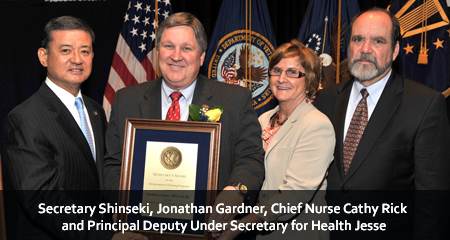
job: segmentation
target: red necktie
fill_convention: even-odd
[[[362,89],[361,92],[362,98],[359,102],[356,108],[351,121],[345,138],[344,145],[343,157],[344,169],[344,173],[346,174],[348,170],[353,158],[365,128],[368,122],[368,114],[367,103],[366,99],[369,94],[366,89]]]
[[[180,121],[180,109],[179,100],[182,96],[182,93],[178,92],[173,92],[170,96],[171,100],[172,98],[172,103],[167,113],[165,121],[166,120]]]

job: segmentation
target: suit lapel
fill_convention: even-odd
[[[161,120],[161,93],[162,77],[152,81],[147,84],[148,88],[142,100],[139,105],[140,113],[140,117],[144,119],[157,119]],[[212,108],[212,94],[206,82],[206,78],[201,75],[198,75],[196,86],[194,92],[192,103],[202,107],[203,104],[208,105]],[[188,121],[192,121],[189,115]]]
[[[382,133],[402,101],[403,85],[402,79],[392,72],[390,79],[389,79],[377,104],[365,129],[349,169],[346,176],[346,181],[353,175],[364,161]]]
[[[211,108],[214,107],[213,98],[213,96],[209,87],[206,81],[207,81],[206,77],[202,76],[203,75],[198,75],[193,98],[192,103],[201,107],[203,105],[208,105],[210,109]],[[189,115],[189,121],[193,121]],[[223,110],[226,111],[226,109]]]
[[[333,121],[336,134],[335,161],[335,163],[339,171],[339,174],[342,180],[344,179],[343,160],[343,142],[345,119],[346,113],[350,94],[352,87],[353,81],[350,80],[345,83],[338,89],[338,93],[337,97],[334,102],[333,111],[333,115],[334,121]]]
[[[98,176],[96,166],[88,143],[85,137],[72,115],[66,107],[51,89],[46,85],[48,84],[43,83],[40,89],[41,96],[44,101],[48,107],[50,111],[56,112],[56,120],[62,127],[67,134],[77,145],[80,150],[83,154],[90,167],[95,173],[96,176]]]
[[[139,105],[141,118],[146,119],[157,119],[161,120],[161,90],[162,78],[158,78],[158,79],[152,81],[147,84],[148,88],[143,98],[143,99]]]
[[[270,152],[284,137],[292,128],[296,122],[308,112],[308,110],[309,104],[304,101],[303,102],[299,104],[289,117],[288,119],[279,130],[270,142],[268,147],[267,148],[267,152],[266,157]],[[270,120],[270,118],[277,110],[278,112],[279,107],[276,107],[271,113],[269,117]]]

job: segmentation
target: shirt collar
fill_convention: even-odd
[[[383,78],[367,87],[366,87],[356,80],[353,83],[353,85],[350,98],[354,103],[358,101],[361,97],[360,91],[364,88],[366,88],[369,94],[367,98],[367,100],[372,102],[375,106],[376,105],[381,96],[381,95],[386,84],[392,72],[392,68]]]
[[[75,98],[78,97],[82,98],[81,90],[79,90],[77,95],[76,97],[64,89],[57,85],[47,77],[45,81],[45,82],[48,86],[57,96],[63,103],[69,110],[75,106]],[[83,99],[83,103],[84,105],[84,101]]]
[[[182,99],[184,98],[187,102],[192,101],[193,96],[196,84],[197,78],[191,85],[184,89],[179,90],[179,92],[181,92],[183,96],[180,98]],[[170,94],[174,92],[176,92],[168,86],[167,85],[163,79],[162,84],[162,92],[164,96],[163,96],[167,101],[168,102],[172,102],[172,100],[170,98]]]

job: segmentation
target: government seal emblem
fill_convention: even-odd
[[[228,34],[223,38],[219,42],[216,50],[212,57],[208,67],[208,77],[217,81],[248,88],[252,92],[253,102],[253,106],[255,110],[269,103],[273,96],[269,86],[268,73],[269,59],[274,51],[273,45],[263,36],[259,33],[247,30],[237,30]]]
[[[170,147],[165,148],[161,153],[161,163],[163,167],[170,170],[175,169],[180,166],[180,165],[182,161],[182,155],[180,150],[175,147],[170,146]]]

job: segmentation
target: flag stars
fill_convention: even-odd
[[[146,6],[145,10],[146,14],[151,11],[150,7],[152,7],[150,5],[146,5]]]
[[[152,24],[154,29],[156,29],[157,25],[156,20],[154,20]]]
[[[151,40],[154,41],[156,37],[155,33],[153,31],[152,34],[149,36],[153,39]]]
[[[142,22],[146,23],[143,25],[146,26],[149,24],[149,18],[145,17],[144,21]]]
[[[443,48],[443,45],[442,45],[444,41],[445,40],[440,41],[438,37],[437,40],[435,43],[432,44],[436,45],[436,49],[440,48],[439,47]]]
[[[141,52],[145,51],[146,49],[145,43],[141,43],[141,44],[138,48],[142,49],[141,50]]]
[[[129,32],[133,35],[133,36],[138,35],[137,32],[138,29],[135,29],[133,26],[133,30]]]
[[[134,21],[134,24],[141,22],[139,20],[139,16],[135,15],[135,17],[131,20]]]
[[[170,0],[164,0],[164,2],[166,5],[170,5]]]
[[[410,46],[408,42],[407,47],[406,47],[402,49],[406,50],[406,55],[409,53],[413,53],[412,49],[413,49],[414,46]]]
[[[447,31],[449,34],[450,37],[450,29],[447,30]]]
[[[124,18],[124,22],[125,22],[129,21],[129,17],[128,13],[127,13]]]
[[[137,2],[137,4],[133,7],[136,7],[136,11],[140,10],[141,9],[142,11],[142,3]]]
[[[161,14],[165,17],[163,18],[168,18],[169,14],[169,12],[168,11],[164,11],[164,14]]]
[[[143,41],[147,36],[147,31],[144,30],[142,33],[143,34],[139,34],[143,37]]]

